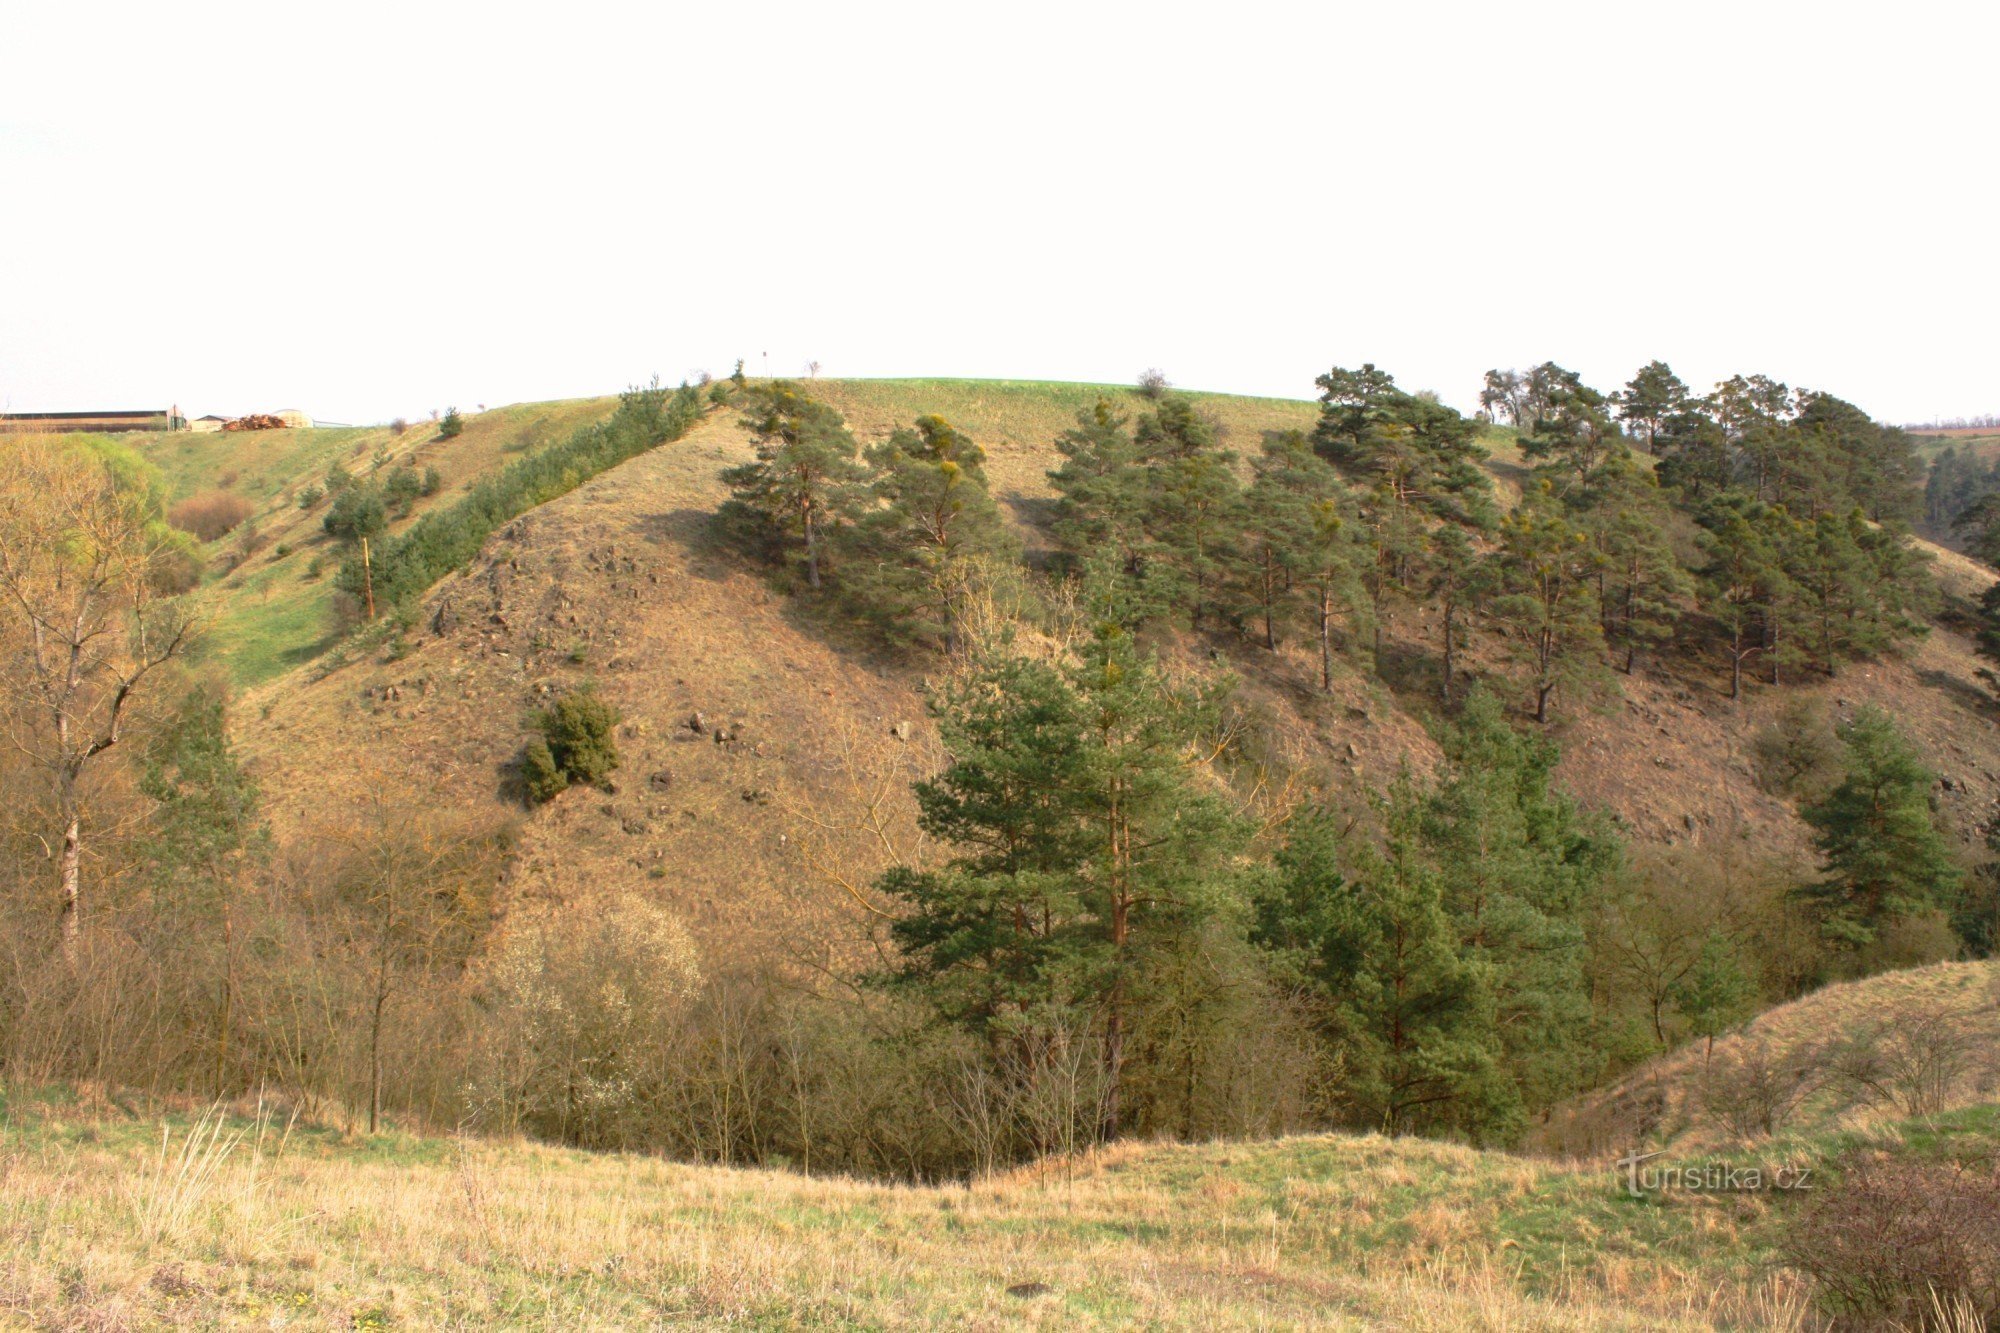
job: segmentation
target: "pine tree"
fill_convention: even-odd
[[[940,688],[930,706],[950,761],[941,773],[914,786],[923,831],[955,849],[951,861],[939,870],[892,869],[877,884],[906,908],[891,927],[902,956],[892,979],[918,991],[943,1019],[998,1042],[1013,1034],[1039,1007],[1078,999],[1065,988],[1060,965],[1088,930],[1077,869],[1091,853],[1091,832],[1076,814],[1086,783],[1082,703],[1057,665],[1020,657],[993,655]]]
[[[1446,705],[1452,703],[1459,658],[1468,645],[1474,613],[1494,591],[1495,566],[1474,545],[1464,529],[1454,525],[1442,525],[1432,533],[1424,563],[1427,575],[1426,587],[1437,610],[1441,644],[1441,694]]]
[[[855,556],[842,580],[852,602],[895,634],[920,641],[938,640],[948,653],[957,645],[966,604],[982,560],[1011,559],[1018,549],[987,486],[983,449],[942,418],[931,414],[867,451],[877,508],[866,513],[851,531]]]
[[[1152,579],[1161,596],[1188,609],[1193,628],[1199,630],[1226,577],[1241,540],[1243,520],[1242,489],[1236,474],[1236,454],[1217,447],[1214,430],[1186,400],[1172,395],[1138,421],[1134,437],[1145,463],[1145,527],[1153,560]]]
[[[1214,698],[1172,687],[1120,627],[1106,624],[1066,668],[995,658],[948,691],[935,707],[952,765],[917,791],[924,830],[961,851],[940,871],[892,870],[878,885],[908,907],[892,929],[904,955],[896,979],[930,998],[945,1019],[1002,1035],[1050,1008],[1094,1012],[1101,1035],[1105,1137],[1116,1137],[1126,1121],[1122,1095],[1133,1007],[1149,966],[1225,905],[1244,829],[1196,777],[1188,748],[1213,721]]]
[[[1358,371],[1336,368],[1316,380],[1322,390],[1321,415],[1313,437],[1315,447],[1364,490],[1360,514],[1373,556],[1361,573],[1373,625],[1375,667],[1381,669],[1381,637],[1392,602],[1411,592],[1431,527],[1444,521],[1486,530],[1496,521],[1490,481],[1479,464],[1486,454],[1476,441],[1483,427],[1427,395],[1410,395],[1396,388],[1392,377],[1368,364]]]
[[[1787,545],[1787,575],[1796,591],[1799,619],[1812,660],[1830,676],[1842,662],[1879,653],[1927,630],[1921,614],[1936,598],[1924,568],[1925,562],[1898,527],[1872,525],[1858,508],[1845,515],[1829,513],[1799,526],[1797,539]]]
[[[1444,906],[1444,879],[1425,856],[1421,836],[1424,796],[1406,776],[1387,794],[1380,811],[1384,832],[1380,847],[1365,845],[1323,812],[1299,820],[1258,903],[1255,939],[1273,954],[1277,969],[1305,990],[1316,1025],[1340,1063],[1343,1094],[1356,1124],[1390,1133],[1455,1131],[1479,1138],[1507,1136],[1520,1113],[1503,1073],[1496,1012],[1480,968],[1462,955],[1456,928]]]
[[[1501,591],[1492,604],[1494,617],[1510,628],[1515,657],[1528,666],[1537,722],[1548,722],[1550,701],[1561,686],[1578,684],[1599,669],[1603,640],[1596,595],[1595,558],[1586,534],[1565,519],[1546,484],[1532,493],[1501,523],[1498,565]]]
[[[1630,674],[1640,651],[1657,650],[1675,637],[1683,603],[1692,591],[1692,583],[1673,549],[1671,537],[1672,509],[1651,474],[1640,466],[1628,448],[1616,447],[1586,483],[1580,499],[1580,518],[1598,553],[1598,592],[1605,638],[1624,650],[1623,670]]]
[[[1687,411],[1691,396],[1688,387],[1664,361],[1654,360],[1639,370],[1621,393],[1614,396],[1619,420],[1627,426],[1642,434],[1649,453],[1658,453],[1657,440],[1673,419]]]
[[[751,519],[804,563],[808,586],[821,588],[825,553],[832,532],[856,505],[864,475],[855,457],[859,448],[836,410],[808,396],[796,383],[781,381],[751,391],[743,424],[755,436],[756,461],[724,471],[722,478],[735,494],[725,520]]]
[[[1322,389],[1321,416],[1313,435],[1314,447],[1360,485],[1382,494],[1395,509],[1417,509],[1436,519],[1489,527],[1493,517],[1490,481],[1480,465],[1487,455],[1477,442],[1483,427],[1427,395],[1412,395],[1396,388],[1390,375],[1366,364],[1359,372],[1336,368],[1316,380]]]
[[[1560,751],[1549,740],[1515,732],[1497,698],[1477,687],[1468,697],[1458,720],[1438,737],[1449,763],[1427,805],[1423,835],[1445,887],[1444,903],[1460,934],[1462,952],[1487,977],[1507,1057],[1507,1074],[1524,1104],[1541,1108],[1581,1087],[1598,1072],[1599,1052],[1592,1032],[1583,925],[1586,913],[1602,898],[1621,859],[1620,843],[1606,822],[1583,813],[1552,781]]]
[[[1669,997],[1682,1017],[1687,1020],[1692,1035],[1706,1041],[1705,1058],[1713,1051],[1714,1038],[1751,1014],[1756,998],[1755,987],[1743,968],[1736,945],[1723,933],[1712,930],[1704,939],[1689,970],[1670,988]]]
[[[1536,367],[1530,374],[1537,383],[1537,410],[1521,439],[1522,455],[1538,462],[1553,476],[1560,491],[1588,478],[1618,443],[1618,429],[1611,417],[1611,403],[1602,393],[1583,384],[1578,374],[1551,363]]]
[[[1299,432],[1288,432],[1267,441],[1247,503],[1251,536],[1249,570],[1255,600],[1263,615],[1267,647],[1276,647],[1274,624],[1294,609],[1311,624],[1319,644],[1322,689],[1331,690],[1335,627],[1345,619],[1351,626],[1362,618],[1363,598],[1361,571],[1369,557],[1362,528],[1355,519],[1345,486],[1330,465],[1316,455]]]
[[[1961,876],[1933,819],[1928,794],[1934,780],[1885,713],[1866,705],[1838,730],[1847,752],[1845,777],[1825,798],[1800,812],[1816,832],[1816,845],[1823,861],[1824,879],[1801,891],[1830,939],[1850,947],[1866,945],[1892,922],[1952,904]]]
[[[1697,592],[1701,605],[1722,630],[1731,673],[1730,698],[1739,699],[1745,666],[1765,649],[1765,626],[1774,604],[1787,595],[1789,584],[1778,548],[1772,543],[1772,512],[1742,492],[1730,491],[1717,496],[1697,514],[1706,561],[1697,576]]]
[[[1139,448],[1125,419],[1106,400],[1079,414],[1077,424],[1057,438],[1054,446],[1066,461],[1047,475],[1059,496],[1052,527],[1058,543],[1073,555],[1114,550],[1128,573],[1136,578],[1143,562],[1145,498]]]
[[[1312,452],[1303,432],[1289,430],[1266,439],[1261,456],[1253,463],[1254,480],[1245,497],[1245,551],[1240,571],[1265,649],[1275,651],[1279,643],[1278,629],[1297,613],[1300,590],[1297,582],[1317,493],[1336,494],[1340,484],[1328,466]]]

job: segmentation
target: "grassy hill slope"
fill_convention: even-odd
[[[1965,1111],[1991,1112],[2000,1095],[2000,961],[1942,963],[1830,986],[1758,1015],[1712,1043],[1698,1042],[1650,1062],[1611,1087],[1584,1095],[1552,1117],[1537,1133],[1544,1149],[1594,1155],[1641,1146],[1690,1150],[1729,1148],[1766,1134],[1815,1135],[1874,1130],[1907,1114],[1929,1119]]]
[[[171,504],[205,492],[224,490],[250,503],[253,514],[244,526],[213,543],[211,555],[218,570],[208,589],[216,611],[202,651],[240,684],[255,684],[309,661],[337,642],[331,575],[341,556],[321,527],[325,503],[303,511],[298,500],[337,464],[360,478],[408,460],[421,467],[437,466],[444,483],[438,494],[418,501],[410,517],[391,526],[396,532],[432,508],[448,504],[478,479],[518,456],[610,414],[615,397],[516,405],[467,417],[464,433],[451,440],[440,439],[433,423],[415,423],[399,434],[388,426],[126,436],[162,472]],[[255,533],[253,549],[240,563],[226,557]]]
[[[505,527],[470,569],[437,585],[409,635],[367,634],[326,649],[323,582],[300,583],[306,547],[223,580],[222,653],[253,681],[290,656],[317,654],[305,667],[252,687],[235,715],[280,825],[298,829],[370,794],[506,819],[521,810],[508,778],[533,709],[570,684],[593,680],[624,715],[618,793],[575,792],[526,817],[514,885],[520,893],[565,895],[582,883],[642,888],[729,937],[795,940],[810,921],[820,958],[868,910],[864,884],[892,855],[919,856],[906,783],[934,763],[922,700],[926,662],[889,659],[800,603],[773,592],[760,573],[714,543],[707,518],[726,495],[718,474],[749,456],[749,440],[728,409],[714,411],[686,438],[631,461]],[[1791,807],[1757,786],[1751,740],[1797,692],[1821,694],[1836,713],[1868,701],[1889,709],[1952,783],[1938,794],[1954,828],[1969,844],[2000,801],[2000,729],[1968,640],[1938,629],[1903,659],[1855,666],[1836,679],[1728,701],[1715,663],[1671,660],[1626,676],[1559,726],[1563,780],[1587,801],[1617,813],[1642,839],[1805,855],[1808,839]],[[1305,644],[1271,654],[1233,637],[1180,641],[1187,663],[1236,675],[1239,707],[1263,723],[1273,763],[1382,780],[1406,762],[1422,771],[1436,752],[1420,721],[1430,705],[1431,626],[1420,607],[1388,626],[1389,685],[1354,667],[1323,697]],[[927,411],[942,411],[987,444],[997,492],[1025,529],[1046,497],[1053,437],[1101,393],[1136,412],[1144,404],[1130,388],[914,380],[819,382],[866,442]],[[551,431],[609,408],[600,400],[476,415],[444,461],[448,496],[528,429]],[[1254,452],[1264,431],[1310,424],[1309,403],[1205,397],[1235,449]],[[1971,561],[1945,555],[1939,571],[1964,595],[1992,578]],[[1505,644],[1487,638],[1474,665],[1497,671]],[[317,516],[290,517],[279,505],[269,518],[306,536]],[[317,458],[286,485],[302,485],[320,469]]]
[[[713,939],[787,941],[836,938],[865,906],[821,871],[833,865],[860,887],[895,853],[919,855],[907,783],[936,765],[922,698],[924,664],[887,659],[769,588],[762,576],[714,543],[708,518],[725,495],[718,473],[749,456],[749,441],[731,412],[715,412],[684,439],[624,464],[502,529],[473,569],[439,584],[406,643],[363,639],[294,674],[248,691],[238,712],[245,745],[279,825],[296,829],[374,793],[502,818],[521,809],[508,777],[533,709],[569,685],[592,680],[623,715],[617,793],[574,792],[526,817],[514,875],[517,893],[564,896],[581,885],[634,887],[660,894]],[[1246,675],[1243,705],[1275,720],[1294,763],[1325,755],[1380,777],[1435,752],[1421,727],[1357,673],[1328,701],[1315,692],[1314,665],[1303,651]],[[918,414],[908,403],[889,420]]]
[[[1765,1199],[1628,1198],[1612,1173],[1416,1141],[1324,1136],[1251,1144],[1125,1146],[965,1186],[902,1187],[500,1143],[286,1129],[283,1119],[212,1121],[17,1096],[0,1121],[0,1174],[10,1206],[0,1218],[0,1317],[46,1327],[657,1327],[663,1324],[846,1327],[1613,1329],[1797,1327],[1803,1299],[1787,1280],[1764,1274],[1768,1225]]]

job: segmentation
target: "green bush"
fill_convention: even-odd
[[[322,526],[327,533],[344,541],[355,542],[377,535],[386,527],[387,515],[382,493],[372,486],[351,485],[340,492],[322,520]]]
[[[546,740],[540,736],[529,741],[522,757],[522,778],[529,804],[539,805],[561,794],[570,783],[557,764]]]
[[[447,410],[439,425],[439,438],[452,439],[462,434],[464,427],[464,420],[455,405]]]
[[[541,734],[529,742],[522,756],[522,778],[530,804],[541,804],[573,785],[605,786],[620,763],[613,732],[620,718],[616,710],[597,696],[593,686],[585,685],[565,693],[551,708],[536,715],[535,723]]]
[[[383,487],[384,500],[388,507],[400,516],[407,516],[417,498],[424,494],[422,477],[414,467],[404,466],[391,471]]]

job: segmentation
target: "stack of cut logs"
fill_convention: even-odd
[[[227,431],[247,431],[285,428],[285,423],[280,417],[270,414],[251,414],[225,422],[223,428]]]

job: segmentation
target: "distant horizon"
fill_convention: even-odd
[[[175,407],[189,420],[212,416],[233,419],[256,413],[301,412],[313,420],[315,428],[355,428],[388,424],[399,418],[412,421],[427,420],[454,407],[463,412],[484,412],[536,404],[615,397],[634,385],[650,381],[650,375],[615,389],[512,398],[481,404],[460,402],[386,415],[330,413],[324,418],[309,406],[291,403],[230,412],[194,411],[177,399],[159,407],[55,407],[17,408],[0,399],[0,420],[76,415],[165,414]],[[820,374],[750,374],[753,379],[908,382],[1014,385],[1054,385],[1116,389],[1134,389],[1138,374],[1124,380],[1038,376],[993,376],[942,374],[831,374],[823,367]],[[1878,422],[1912,431],[2000,429],[2000,412],[1979,412],[1900,419],[1870,411],[1866,403],[1855,404]],[[1292,402],[1315,402],[1320,395],[1245,391],[1174,382],[1169,375],[1171,389],[1195,395],[1222,396]],[[1469,407],[1440,392],[1438,397],[1470,416],[1479,414],[1476,405]],[[1791,385],[1795,389],[1808,388],[1854,401],[1835,387]],[[1608,393],[1624,386],[1619,384],[1591,384]],[[1414,392],[1435,391],[1431,386],[1402,386]],[[680,383],[680,379],[660,375],[661,383]],[[1699,393],[1708,391],[1691,381],[1689,387]]]

